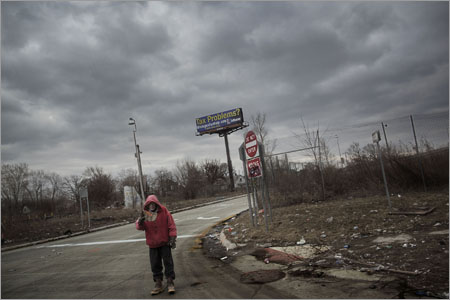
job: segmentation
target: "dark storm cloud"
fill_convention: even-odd
[[[345,124],[415,113],[448,109],[448,2],[221,2],[81,2],[2,2],[2,156],[5,161],[26,161],[32,166],[37,161],[49,160],[48,165],[59,164],[66,158],[65,165],[114,165],[114,169],[134,166],[132,127],[127,125],[129,116],[137,120],[138,140],[144,152],[144,166],[172,168],[175,161],[187,156],[197,160],[212,157],[225,161],[223,141],[216,136],[195,137],[195,118],[239,107],[243,109],[246,121],[258,112],[267,113],[269,128],[276,137],[299,127],[300,116],[313,123]],[[237,148],[241,142],[241,132],[230,136],[231,147]],[[237,159],[237,151],[232,150],[233,161]]]

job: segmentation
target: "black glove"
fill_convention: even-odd
[[[141,212],[141,215],[139,219],[138,218],[138,223],[141,227],[143,225],[145,220],[145,216],[143,212]]]
[[[171,236],[170,238],[169,236],[169,246],[173,249],[177,248],[176,247],[176,237]]]

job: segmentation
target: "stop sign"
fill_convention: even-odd
[[[255,134],[253,131],[249,131],[246,135],[245,140],[245,150],[248,157],[252,158],[256,156],[257,156],[258,150],[257,139]]]

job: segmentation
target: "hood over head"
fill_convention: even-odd
[[[151,195],[149,196],[148,196],[145,202],[144,206],[144,210],[148,210],[149,208],[150,203],[154,202],[157,206],[157,209],[162,207],[161,203],[159,201],[155,195]]]

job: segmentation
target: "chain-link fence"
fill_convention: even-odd
[[[422,186],[439,186],[448,181],[449,116],[447,111],[442,113],[410,115],[376,122],[355,124],[339,128],[300,128],[294,130],[290,136],[276,138],[276,148],[267,159],[268,173],[272,186],[285,193],[285,199],[289,190],[295,191],[296,197],[305,193],[314,198],[343,193],[347,193],[351,189],[376,189],[382,191],[379,187],[383,184],[376,145],[372,140],[372,134],[379,130],[381,139],[379,143],[383,154],[386,158],[384,163],[388,180],[396,189],[416,188]]]

